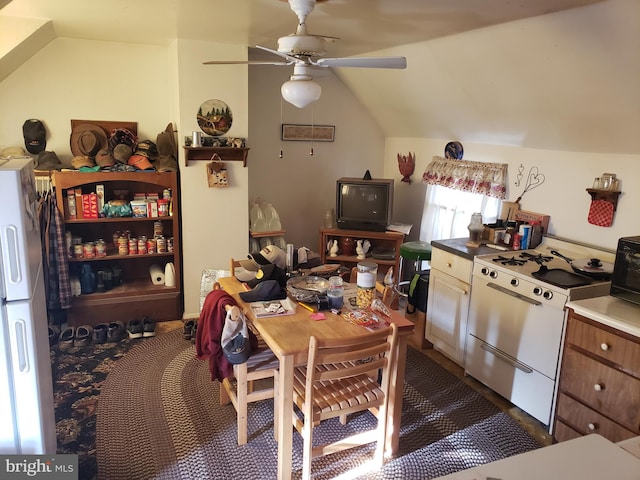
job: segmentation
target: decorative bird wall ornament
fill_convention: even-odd
[[[411,176],[414,172],[415,166],[415,162],[414,155],[410,152],[406,155],[397,154],[398,164],[399,170],[403,177],[401,181],[407,183],[411,184]]]

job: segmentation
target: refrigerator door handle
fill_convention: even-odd
[[[14,331],[16,342],[15,341],[16,351],[16,357],[18,369],[22,373],[26,373],[30,370],[29,353],[28,355],[29,349],[27,345],[27,340],[26,325],[24,320],[21,319],[14,322]]]
[[[19,237],[17,229],[13,224],[5,228],[5,236],[7,241],[8,265],[8,280],[16,285],[22,281],[22,277],[19,260],[20,256],[20,253],[18,237]]]

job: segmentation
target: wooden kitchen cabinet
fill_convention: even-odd
[[[426,318],[425,338],[436,348],[459,365],[464,366],[464,360],[465,344],[471,288],[471,280],[473,261],[435,247],[432,251]]]
[[[616,442],[640,435],[640,339],[577,313],[568,309],[568,321],[560,373],[557,403],[554,426],[554,438],[560,442],[591,433],[597,433],[612,441]]]
[[[145,317],[158,321],[181,319],[183,311],[180,222],[180,192],[176,172],[94,172],[62,171],[54,173],[53,181],[55,186],[57,206],[63,217],[65,231],[85,242],[94,242],[102,238],[107,245],[106,256],[91,258],[68,258],[70,275],[78,276],[83,264],[89,264],[94,272],[121,270],[122,284],[106,291],[79,295],[72,298],[72,306],[68,314],[68,323],[73,326],[86,324],[93,325],[119,320],[126,322]],[[130,201],[135,193],[156,194],[162,199],[164,189],[170,189],[172,197],[172,215],[157,217],[72,218],[67,198],[67,189],[81,190],[83,194],[96,192],[96,185],[104,185],[105,202],[122,196]],[[128,232],[137,238],[142,235],[153,238],[157,227],[161,227],[163,237],[173,239],[173,251],[164,253],[119,255],[113,237],[115,232]],[[152,284],[149,268],[156,263],[163,270],[168,262],[173,262],[175,270],[175,286]]]

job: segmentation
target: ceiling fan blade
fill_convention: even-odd
[[[403,69],[407,67],[406,57],[353,57],[351,58],[326,58],[310,61],[313,65],[325,67],[349,67],[372,68]]]
[[[204,65],[241,65],[239,64],[248,65],[281,65],[285,66],[287,65],[291,65],[291,62],[277,61],[266,61],[251,60],[247,61],[211,61],[203,62]]]

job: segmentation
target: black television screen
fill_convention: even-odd
[[[367,180],[343,177],[337,180],[336,195],[336,219],[338,228],[345,229],[379,231],[384,231],[391,222],[394,179],[375,179]]]

